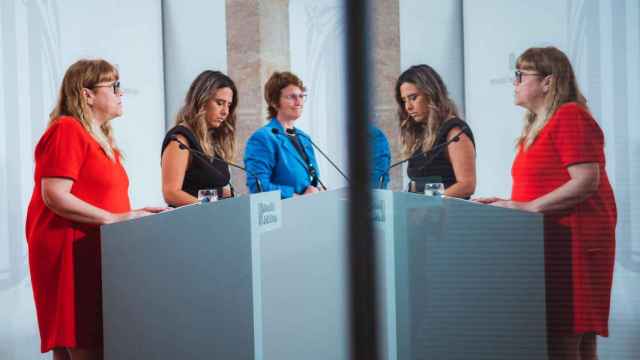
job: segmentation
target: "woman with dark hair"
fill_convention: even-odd
[[[395,88],[395,96],[398,107],[398,116],[402,142],[405,155],[412,158],[408,164],[408,177],[418,184],[417,192],[427,182],[440,182],[444,184],[446,196],[469,198],[475,190],[476,183],[475,160],[475,148],[473,135],[468,125],[460,118],[455,104],[449,97],[447,89],[441,78],[434,69],[427,65],[415,65],[403,72],[397,80]],[[449,140],[455,140],[447,146],[443,145]]]
[[[255,132],[250,138],[247,143],[244,156],[244,162],[248,172],[258,177],[262,185],[264,191],[281,190],[281,198],[289,198],[293,196],[314,193],[319,191],[319,172],[314,150],[308,135],[294,126],[295,121],[301,116],[306,98],[305,88],[301,80],[295,75],[289,72],[274,72],[265,85],[264,94],[269,114],[269,123]],[[247,185],[252,193],[257,191],[256,177],[247,176]]]
[[[515,104],[526,109],[523,132],[517,141],[517,152],[512,169],[513,184],[511,199],[483,198],[476,200],[487,204],[536,212],[544,214],[546,293],[548,340],[550,359],[597,359],[596,335],[608,336],[608,323],[615,250],[616,204],[605,168],[604,135],[588,108],[586,100],[580,91],[570,61],[563,52],[553,47],[527,49],[517,60],[515,79]]]
[[[157,208],[131,210],[128,193],[129,181],[112,133],[111,120],[122,115],[121,91],[118,70],[105,60],[80,60],[69,67],[64,76],[56,106],[50,116],[49,126],[35,148],[35,183],[26,218],[26,236],[28,244],[30,273],[43,352],[53,351],[53,360],[102,359],[102,311],[101,288],[100,225],[145,216],[163,209]]]
[[[236,119],[235,110],[238,104],[238,93],[234,82],[226,75],[218,71],[207,70],[201,73],[192,83],[187,93],[185,101],[176,118],[176,124],[166,135],[162,145],[162,190],[165,201],[171,206],[176,207],[197,202],[198,190],[217,189],[219,196],[225,198],[233,195],[230,183],[230,173],[228,165],[219,159],[232,162],[235,154],[235,127]],[[202,155],[194,155],[186,149],[181,149],[181,143]]]

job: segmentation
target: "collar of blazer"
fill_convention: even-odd
[[[305,169],[308,174],[310,174],[310,170],[308,164],[304,160],[289,138],[285,131],[284,127],[280,124],[274,116],[268,125],[266,126],[272,129],[276,129],[276,131],[272,130],[271,131],[273,135],[282,147],[292,155]],[[296,133],[301,134],[298,138],[302,146],[307,153],[307,157],[312,158],[308,152],[308,146],[304,140],[300,140],[307,136],[303,131],[296,129]]]

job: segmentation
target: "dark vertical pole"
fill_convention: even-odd
[[[369,156],[370,152],[368,124],[372,114],[370,110],[370,96],[373,92],[369,74],[370,68],[369,40],[372,33],[369,26],[370,20],[370,4],[368,0],[346,0],[346,15],[347,37],[346,45],[348,114],[349,166],[351,176],[349,210],[349,241],[348,245],[350,272],[351,359],[378,360],[375,275],[375,251],[372,228],[370,217],[371,199],[369,179]]]

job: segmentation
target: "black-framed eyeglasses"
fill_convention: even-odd
[[[516,83],[521,83],[524,76],[547,76],[545,75],[537,72],[533,73],[525,73],[520,70],[516,70],[514,74],[515,74],[515,78]]]
[[[113,90],[114,94],[118,94],[121,88],[121,86],[120,81],[115,81],[115,82],[109,85],[96,85],[92,88],[107,87],[111,87]]]

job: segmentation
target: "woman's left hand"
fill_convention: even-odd
[[[532,212],[538,212],[534,207],[532,202],[521,202],[509,200],[500,200],[490,203],[490,205],[507,208],[514,209],[522,210]]]

